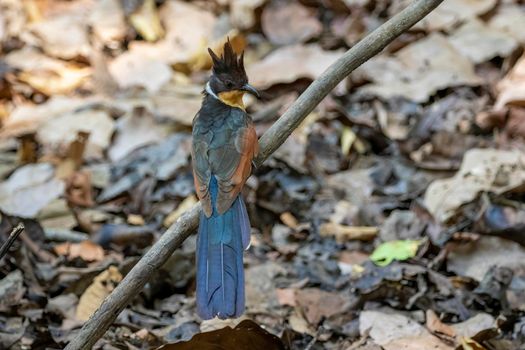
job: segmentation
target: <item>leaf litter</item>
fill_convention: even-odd
[[[201,348],[210,349],[236,348],[393,350],[404,349],[522,349],[525,342],[524,191],[523,164],[525,107],[523,68],[525,9],[521,1],[447,1],[378,56],[361,66],[319,105],[280,150],[255,171],[244,192],[253,228],[251,248],[245,253],[247,313],[235,322],[202,321],[195,314],[194,236],[190,237],[127,306],[95,348],[111,349]],[[195,201],[190,159],[190,130],[211,65],[205,48],[219,49],[228,37],[237,51],[245,50],[249,81],[263,92],[262,101],[246,100],[260,135],[310,83],[351,46],[406,5],[407,1],[377,2],[372,1],[286,2],[260,0],[187,2],[178,0],[138,1],[23,1],[0,0],[0,242],[4,242],[11,228],[22,220],[27,228],[0,264],[0,348],[63,348],[160,235]]]

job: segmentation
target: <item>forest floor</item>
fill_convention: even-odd
[[[253,328],[259,326],[281,339],[276,341],[287,349],[398,350],[402,349],[525,350],[525,54],[525,4],[518,0],[446,0],[434,12],[353,73],[316,108],[286,142],[248,181],[244,192],[253,229],[252,243],[245,255],[247,311],[242,319],[230,321],[201,321],[195,311],[194,235],[189,238],[124,310],[96,347],[106,349],[148,349],[190,338],[196,334],[242,322]],[[0,263],[0,349],[61,349],[167,227],[196,202],[190,163],[191,122],[201,103],[201,92],[209,74],[208,46],[218,51],[228,36],[238,51],[244,49],[249,82],[263,92],[263,100],[246,99],[260,136],[319,74],[359,40],[401,10],[409,1],[339,0],[316,1],[224,0],[208,1],[98,0],[0,0],[0,243],[20,220],[27,228]],[[241,338],[255,336],[239,332]]]

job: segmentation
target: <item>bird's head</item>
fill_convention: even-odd
[[[209,81],[207,89],[210,89],[212,93],[216,95],[223,103],[236,107],[244,108],[242,100],[244,93],[250,93],[259,99],[259,94],[257,90],[248,83],[248,79],[243,63],[244,52],[238,57],[235,53],[228,39],[224,46],[223,53],[219,58],[209,47],[208,50],[213,62],[212,74]]]

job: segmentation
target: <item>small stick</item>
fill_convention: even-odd
[[[16,227],[14,227],[9,235],[8,239],[6,241],[0,248],[0,262],[2,259],[7,253],[14,242],[22,232],[24,230],[24,226],[23,223],[19,223]]]

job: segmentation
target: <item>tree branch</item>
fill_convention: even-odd
[[[0,248],[0,262],[4,256],[5,255],[6,255],[9,250],[11,246],[18,237],[23,230],[24,230],[24,226],[23,223],[19,223],[18,225],[13,228],[8,237],[8,238]]]
[[[412,2],[408,7],[370,34],[349,50],[312,83],[294,103],[260,139],[260,154],[255,161],[255,165],[261,165],[287,138],[332,89],[355,69],[382,50],[397,37],[407,30],[438,6],[444,0],[418,0]],[[104,301],[100,307],[84,325],[77,336],[67,346],[65,350],[90,349],[97,340],[101,338],[119,314],[137,294],[152,276],[155,271],[161,267],[188,236],[196,230],[201,206],[197,204],[178,219],[149,250]]]

